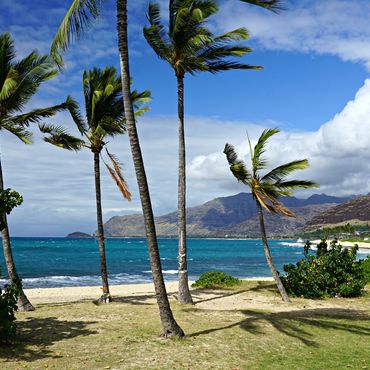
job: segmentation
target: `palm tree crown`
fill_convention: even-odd
[[[215,37],[205,25],[209,17],[213,15],[219,10],[215,0],[169,0],[169,20],[167,29],[161,22],[159,4],[149,3],[147,17],[151,26],[144,28],[144,34],[147,41],[159,57],[167,61],[175,71],[177,77],[181,77],[188,73],[192,74],[203,71],[214,73],[221,71],[235,69],[260,69],[261,67],[234,62],[233,57],[241,57],[252,50],[248,47],[238,44],[234,44],[235,41],[240,41],[248,39],[248,31],[243,27]]]
[[[14,42],[8,33],[0,34],[0,130],[5,130],[11,133],[27,144],[32,144],[32,136],[31,132],[27,130],[30,124],[39,122],[46,118],[53,116],[57,112],[68,108],[71,102],[68,98],[65,103],[50,107],[31,110],[30,112],[25,113],[21,113],[25,105],[38,90],[42,83],[56,76],[57,72],[53,61],[48,55],[41,55],[34,51],[20,61],[15,61],[15,53]]]
[[[318,185],[314,182],[302,180],[287,180],[287,178],[293,171],[307,168],[309,164],[307,159],[293,161],[282,165],[275,168],[263,176],[260,175],[260,171],[266,168],[267,161],[261,157],[265,151],[266,142],[270,137],[279,132],[277,128],[264,130],[253,150],[248,136],[249,147],[251,156],[251,170],[248,170],[246,165],[243,161],[238,159],[234,147],[227,143],[224,150],[232,173],[238,181],[250,187],[254,199],[266,210],[271,213],[280,213],[290,217],[294,217],[294,213],[283,205],[278,199],[283,196],[291,196],[293,189],[317,187]]]
[[[101,70],[97,68],[83,72],[83,89],[85,104],[85,119],[83,116],[77,102],[69,98],[69,104],[68,108],[76,126],[83,137],[83,140],[73,136],[62,126],[43,124],[39,125],[40,131],[46,134],[44,140],[54,145],[65,149],[78,151],[84,147],[89,148],[92,152],[100,155],[102,150],[106,144],[106,138],[126,133],[126,127],[122,94],[121,78],[114,67],[107,67]],[[125,198],[130,199],[130,193],[128,192],[126,183],[123,178],[117,158],[112,154],[107,152],[113,164],[113,168],[104,162],[109,172],[116,182],[120,190]],[[149,109],[145,104],[151,100],[151,94],[149,90],[141,92],[134,90],[131,94],[136,116],[141,115]]]

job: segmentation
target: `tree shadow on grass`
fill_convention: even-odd
[[[32,318],[17,322],[17,336],[15,344],[0,347],[0,358],[10,361],[26,361],[30,362],[47,357],[58,358],[62,356],[55,354],[50,348],[54,343],[65,340],[77,337],[82,337],[98,333],[86,327],[95,322],[77,321],[71,321],[59,320],[55,317],[48,317],[46,318]]]
[[[208,289],[197,289],[191,291],[192,296],[195,301],[196,304],[211,301],[236,295],[241,294],[250,290],[250,289],[239,290],[235,291],[218,290]],[[208,295],[212,295],[212,297],[202,299],[206,293],[207,296]]]
[[[318,309],[307,309],[292,311],[273,313],[266,313],[250,310],[245,310],[239,311],[247,317],[238,322],[222,327],[209,329],[190,334],[189,337],[194,337],[238,326],[252,334],[259,335],[267,334],[266,325],[271,326],[279,332],[289,337],[295,338],[308,346],[318,347],[319,345],[316,338],[311,329],[328,329],[348,332],[363,336],[370,337],[370,325],[369,327],[370,316],[366,312],[350,309],[324,308]],[[367,325],[362,325],[362,323],[367,323]]]

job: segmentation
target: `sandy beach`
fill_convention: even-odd
[[[344,247],[348,247],[349,248],[354,247],[355,243],[356,244],[358,245],[360,250],[364,250],[365,252],[369,252],[370,250],[370,243],[362,242],[356,242],[340,241],[339,239],[339,243]],[[317,245],[322,240],[313,240],[312,243]],[[329,246],[332,240],[327,240]]]
[[[298,299],[288,307],[284,304],[278,294],[262,295],[258,293],[258,289],[241,289],[240,291],[210,290],[205,289],[201,290],[191,288],[193,299],[196,307],[200,309],[221,311],[226,310],[255,309],[264,309],[276,312],[285,311],[295,311],[304,308],[327,307],[337,306],[331,301],[304,300]],[[24,289],[27,296],[36,307],[46,305],[50,306],[74,303],[91,302],[95,301],[101,295],[101,288],[98,286],[85,286],[81,287],[46,288],[28,289]],[[151,282],[147,284],[138,284],[114,285],[110,286],[111,293],[114,302],[123,302],[148,305],[156,305],[154,286]],[[275,285],[272,278],[252,278],[243,280],[261,287],[269,287],[275,290]],[[178,284],[177,282],[167,282],[166,287],[170,301],[175,302]]]

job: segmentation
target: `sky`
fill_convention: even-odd
[[[209,26],[216,35],[240,27],[246,27],[251,35],[246,43],[253,51],[241,59],[245,63],[264,66],[264,70],[230,71],[214,75],[206,73],[185,77],[185,123],[187,154],[187,206],[195,206],[217,197],[231,195],[248,190],[236,182],[229,170],[223,151],[226,142],[233,144],[241,157],[248,162],[247,131],[254,143],[265,127],[277,127],[282,131],[270,140],[266,153],[271,167],[296,159],[308,158],[311,168],[295,174],[296,178],[309,179],[320,184],[320,188],[296,193],[297,197],[307,197],[316,192],[339,196],[370,193],[370,28],[369,24],[370,4],[369,0],[286,0],[284,12],[276,14],[233,0],[219,0],[220,11],[210,21]],[[14,188],[24,196],[24,203],[9,216],[10,233],[14,236],[63,236],[73,231],[94,232],[96,225],[95,197],[92,153],[87,150],[77,153],[65,151],[43,142],[36,128],[32,128],[35,144],[27,146],[4,131],[0,131],[0,150],[6,187]],[[155,215],[161,215],[177,209],[177,91],[174,73],[166,63],[157,57],[147,44],[141,30],[147,23],[145,15],[148,2],[144,0],[129,0],[129,47],[133,86],[139,90],[150,89],[153,97],[149,112],[138,121],[138,128]],[[61,103],[69,95],[78,100],[83,111],[82,84],[82,71],[94,67],[119,66],[115,25],[114,0],[104,0],[101,16],[85,36],[75,41],[65,54],[66,70],[43,86],[25,108],[30,109]],[[18,0],[0,0],[0,33],[9,32],[14,40],[18,58],[23,58],[35,48],[42,53],[48,53],[53,37],[70,4],[69,0],[36,0],[29,2]],[[106,222],[111,216],[140,213],[141,207],[127,136],[109,140],[108,147],[121,161],[132,196],[131,203],[124,200],[106,171],[102,168],[103,212]],[[58,114],[47,122],[63,125],[78,134],[67,114]],[[167,1],[160,0],[164,23],[167,15]]]

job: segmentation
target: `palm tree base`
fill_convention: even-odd
[[[25,312],[34,311],[35,309],[28,299],[24,292],[23,291],[22,287],[19,292],[18,300],[17,301],[18,311],[23,312]]]
[[[189,291],[189,289],[188,288],[186,293],[186,291],[180,291],[180,289],[176,298],[179,303],[183,304],[187,304],[194,305],[194,303],[191,295]]]
[[[109,293],[105,293],[101,295],[101,297],[96,301],[99,303],[110,303],[112,302],[112,298],[110,294]]]

